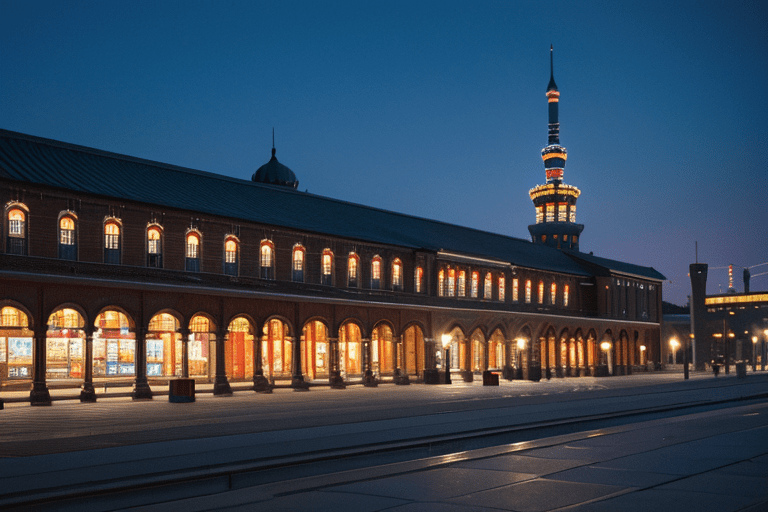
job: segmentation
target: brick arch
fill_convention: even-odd
[[[34,331],[35,322],[36,318],[31,313],[29,308],[25,305],[17,301],[9,299],[0,300],[0,310],[5,307],[11,307],[19,310],[25,314],[27,318],[27,324],[26,329]]]

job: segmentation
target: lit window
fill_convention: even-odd
[[[455,269],[449,269],[448,273],[447,286],[447,296],[451,297],[455,296],[455,286],[456,276]]]
[[[415,293],[423,293],[423,267],[416,267],[414,273],[414,287]]]
[[[518,278],[513,278],[512,300],[515,302],[519,301],[519,282]]]
[[[563,242],[566,242],[567,244],[569,237],[569,235],[565,234],[563,236]]]
[[[563,296],[563,305],[564,307],[568,307],[569,301],[569,285],[564,285]]]
[[[558,206],[558,221],[561,222],[565,222],[567,219],[567,213],[568,207],[567,203],[559,203]]]
[[[554,221],[555,213],[555,207],[554,203],[548,203],[546,206],[546,222],[552,222]]]
[[[9,236],[19,238],[23,238],[25,235],[25,214],[22,210],[18,209],[13,209],[8,212],[9,232]]]
[[[162,268],[162,247],[161,232],[158,227],[152,226],[147,231],[147,267]]]
[[[484,298],[488,300],[492,299],[492,275],[489,271],[485,276],[484,285]]]
[[[459,271],[458,278],[458,289],[457,294],[460,298],[461,297],[465,296],[466,288],[466,272],[462,270],[463,271]]]
[[[371,289],[381,289],[381,259],[379,256],[375,256],[372,260],[371,269]]]
[[[112,221],[104,224],[104,262],[110,264],[120,264],[120,227],[117,223]]]
[[[504,276],[500,276],[498,282],[498,300],[503,302],[504,300],[505,302],[505,278]]]
[[[544,220],[544,211],[543,206],[537,206],[535,207],[536,215],[536,223],[542,223]]]
[[[332,285],[332,276],[333,254],[330,249],[325,249],[322,254],[321,261],[321,284],[326,285]]]
[[[576,205],[571,205],[570,208],[570,216],[569,220],[571,223],[575,223],[576,221]]]
[[[200,268],[200,239],[198,234],[194,232],[187,233],[186,241],[185,262],[185,270],[191,272],[199,272]]]
[[[358,275],[359,257],[354,253],[350,253],[348,260],[348,286],[353,287],[358,287]]]
[[[232,264],[237,262],[237,244],[234,240],[230,239],[225,242],[225,263]]]
[[[441,297],[445,295],[445,274],[444,270],[440,269],[438,276],[438,296],[442,296]]]
[[[550,296],[551,304],[556,304],[556,301],[557,287],[556,283],[552,283],[551,286],[551,292]]]
[[[392,264],[392,284],[393,290],[397,291],[402,290],[402,264],[399,259],[395,259]]]
[[[542,235],[541,238],[541,242],[544,243],[545,243],[547,239],[547,235]]]
[[[538,304],[542,304],[544,300],[544,284],[541,280],[538,285]]]
[[[572,238],[572,243],[574,244],[578,243],[578,236],[574,235]]]
[[[304,278],[304,267],[305,249],[300,245],[296,245],[293,250],[292,267],[292,280],[296,282],[303,282]]]
[[[70,217],[62,217],[60,221],[60,243],[63,245],[74,245],[75,241],[74,230],[75,232],[75,225],[74,220]]]
[[[273,272],[274,260],[273,256],[274,248],[272,242],[265,240],[261,242],[260,251],[260,277],[263,279],[274,279],[274,270]]]
[[[527,303],[531,303],[532,297],[531,298],[532,292],[532,282],[528,279],[525,284],[525,302]]]
[[[477,298],[478,296],[479,282],[479,273],[477,272],[472,272],[471,277],[471,297],[473,298]]]

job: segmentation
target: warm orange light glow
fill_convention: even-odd
[[[768,302],[768,293],[758,293],[760,294],[740,295],[735,295],[715,297],[710,297],[705,299],[705,305],[709,306],[725,304],[747,303],[758,302]]]

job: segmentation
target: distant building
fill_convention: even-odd
[[[574,223],[577,192],[561,183],[566,150],[557,151],[557,103],[550,87],[550,143],[543,153],[549,181],[533,199],[537,209],[554,205],[556,214],[533,227],[534,242],[298,192],[296,174],[276,159],[276,154],[247,181],[7,131],[0,131],[0,237],[0,390],[31,386],[32,404],[50,404],[49,386],[80,386],[82,400],[95,400],[94,383],[117,381],[133,384],[133,398],[151,398],[152,388],[180,375],[214,383],[215,394],[231,394],[231,383],[246,382],[259,392],[280,384],[302,389],[317,384],[341,387],[351,383],[432,382],[446,363],[464,380],[491,368],[510,378],[540,379],[542,375],[571,376],[630,373],[662,361],[660,341],[662,275],[653,269],[577,252],[581,226]],[[450,361],[443,361],[443,344],[450,348]]]

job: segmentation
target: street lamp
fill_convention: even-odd
[[[673,353],[673,360],[672,358],[673,363],[671,364],[676,364],[676,351],[680,345],[679,341],[675,338],[674,337],[670,339],[670,345],[672,349]]]
[[[600,344],[601,349],[605,352],[607,360],[608,375],[612,375],[612,360],[610,351],[611,343],[607,341],[605,341]]]
[[[756,363],[756,347],[758,339],[758,336],[752,336],[753,350],[752,358],[753,364],[753,372],[757,372]]]
[[[641,345],[640,347],[641,357],[641,361],[640,359],[641,365],[645,365],[647,364],[645,351],[646,353],[647,348],[645,345]]]
[[[441,338],[442,345],[445,351],[445,384],[451,384],[450,369],[450,345],[452,341],[452,336],[449,334],[443,334]]]
[[[523,378],[521,360],[521,355],[523,350],[525,349],[526,341],[524,338],[518,338],[516,341],[517,349],[516,362],[517,370],[516,374],[516,378],[521,379]]]

